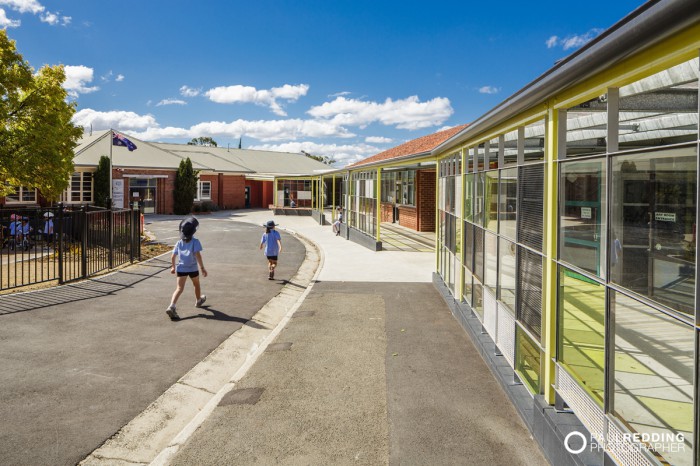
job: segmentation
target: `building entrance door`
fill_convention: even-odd
[[[156,179],[131,178],[130,180],[129,193],[130,199],[134,201],[139,200],[142,211],[144,214],[155,213],[156,209]]]

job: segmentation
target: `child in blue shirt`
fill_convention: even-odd
[[[194,288],[196,300],[195,307],[202,307],[206,299],[206,295],[201,294],[199,275],[199,269],[201,269],[203,276],[207,277],[207,272],[203,264],[201,253],[203,249],[200,241],[193,236],[197,229],[198,225],[198,221],[193,217],[188,217],[181,222],[179,228],[181,234],[181,238],[175,246],[172,253],[171,260],[171,268],[170,272],[177,275],[176,288],[172,296],[170,305],[166,308],[166,314],[174,321],[180,319],[176,311],[177,300],[184,291],[184,287],[188,276],[192,281]]]
[[[260,249],[264,249],[264,253],[268,260],[268,268],[269,272],[268,279],[273,281],[274,277],[274,273],[277,263],[279,254],[282,250],[281,239],[279,232],[275,230],[275,224],[273,220],[269,220],[264,226],[266,227],[266,231],[262,236],[260,245]]]

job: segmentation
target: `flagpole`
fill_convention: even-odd
[[[113,144],[113,135],[114,135],[113,131],[110,126],[109,136],[108,140],[110,149],[109,154],[110,161],[109,174],[109,199],[110,205],[107,207],[112,208],[113,186],[112,178],[113,162],[112,156]]]

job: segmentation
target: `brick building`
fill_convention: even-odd
[[[109,130],[85,134],[76,147],[74,161],[75,170],[61,200],[68,204],[89,204],[94,202],[94,185],[92,176],[102,156],[112,157],[112,180],[114,205],[118,208],[126,207],[133,200],[141,201],[145,213],[173,214],[173,195],[176,173],[181,161],[189,157],[195,170],[200,171],[195,206],[225,209],[254,208],[266,208],[273,203],[273,187],[275,176],[291,176],[326,171],[329,167],[300,153],[291,153],[166,143],[148,142],[126,135],[138,148],[131,152],[125,147],[113,145]],[[0,199],[0,204],[8,206],[47,205],[46,201],[37,191],[19,187],[15,194]]]

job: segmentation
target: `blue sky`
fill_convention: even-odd
[[[158,0],[109,2],[74,0],[0,0],[0,27],[5,27],[22,55],[36,70],[45,64],[64,64],[68,75],[65,86],[77,104],[76,123],[95,130],[113,128],[146,140],[185,143],[194,137],[211,136],[222,146],[237,147],[241,136],[244,147],[309,153],[334,157],[339,167],[415,138],[476,119],[550,68],[555,63],[644,3],[640,0],[589,0],[585,2],[539,1],[470,2],[466,1],[299,0],[211,1]]]

